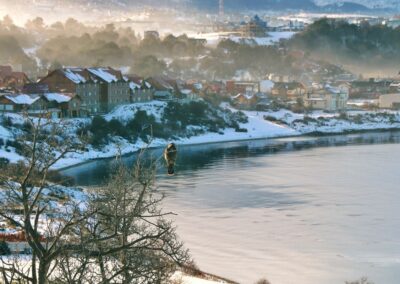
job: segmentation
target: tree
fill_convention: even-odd
[[[15,259],[6,261],[2,260],[3,264],[0,268],[5,284],[16,275],[25,282],[45,284],[57,264],[57,258],[69,248],[68,237],[73,233],[76,225],[86,218],[86,214],[82,210],[78,203],[73,200],[65,203],[62,210],[53,206],[51,200],[47,198],[46,192],[50,191],[55,187],[47,183],[47,179],[50,168],[68,153],[80,149],[74,140],[63,135],[64,127],[62,123],[54,124],[44,116],[36,119],[26,117],[26,123],[30,123],[33,129],[20,138],[24,143],[23,151],[27,159],[26,163],[21,163],[17,171],[13,167],[11,171],[3,170],[0,174],[0,182],[2,189],[2,198],[0,202],[0,218],[14,224],[17,230],[21,232],[32,250],[28,271],[20,267]]]
[[[106,185],[94,192],[84,194],[79,198],[67,198],[57,185],[47,182],[50,168],[68,153],[74,151],[78,151],[84,146],[74,137],[63,135],[65,126],[62,122],[55,123],[45,117],[32,119],[27,116],[26,121],[32,125],[21,138],[24,142],[22,151],[26,157],[27,161],[4,169],[0,172],[0,221],[6,221],[13,224],[20,235],[28,244],[32,252],[27,264],[21,265],[21,260],[18,256],[14,258],[0,258],[0,275],[2,281],[7,284],[17,279],[25,283],[41,284],[56,283],[161,283],[168,278],[177,265],[183,265],[188,259],[188,254],[179,241],[172,225],[165,217],[172,213],[163,213],[159,206],[163,196],[158,193],[154,187],[155,169],[156,162],[145,163],[141,154],[132,170],[125,167],[119,159],[114,173]],[[63,200],[62,206],[56,204],[55,200]]]
[[[106,186],[99,189],[93,197],[91,204],[96,212],[88,228],[88,238],[93,240],[87,248],[90,252],[89,255],[96,256],[95,271],[100,271],[92,281],[99,283],[111,283],[117,281],[121,283],[162,283],[169,278],[177,265],[182,265],[188,261],[187,251],[183,249],[183,244],[179,242],[171,222],[167,221],[165,217],[173,213],[164,213],[158,208],[163,196],[158,193],[154,187],[155,163],[151,162],[147,165],[142,159],[141,153],[133,169],[128,168],[119,160],[114,173]]]
[[[166,63],[162,60],[160,60],[156,57],[152,55],[148,55],[148,56],[141,57],[136,60],[132,69],[135,73],[139,74],[144,77],[147,77],[159,75],[163,74],[166,70]]]

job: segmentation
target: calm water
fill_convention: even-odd
[[[366,276],[377,284],[400,284],[400,132],[381,133],[315,138],[309,137],[180,147],[177,174],[173,177],[166,177],[164,168],[160,165],[158,185],[168,195],[164,202],[165,209],[179,214],[175,218],[179,233],[201,269],[244,283],[251,283],[264,276],[274,284],[342,283],[346,280],[353,280]],[[74,177],[77,183],[83,185],[97,185],[104,181],[113,159],[94,162],[66,170],[64,174]],[[133,163],[135,155],[125,158],[126,163]],[[161,155],[162,150],[156,150],[152,152],[155,157]]]

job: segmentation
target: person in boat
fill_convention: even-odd
[[[173,143],[169,143],[171,144],[168,144],[164,151],[164,158],[167,164],[168,172],[169,175],[173,175],[175,173],[175,169],[174,169],[177,156],[177,149],[175,144]]]

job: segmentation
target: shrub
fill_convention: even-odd
[[[89,127],[89,131],[93,134],[90,141],[91,144],[96,147],[108,142],[108,138],[109,130],[108,123],[103,117],[99,116],[95,116],[92,121],[91,125]]]
[[[233,113],[233,119],[240,123],[248,123],[248,118],[246,114],[241,111],[240,111]]]
[[[7,158],[1,157],[0,158],[0,169],[8,166],[10,162]]]
[[[125,127],[120,121],[116,119],[112,119],[108,124],[108,128],[111,132],[111,134],[119,136],[126,138],[128,137],[128,132]]]
[[[277,117],[276,119],[275,117],[270,115],[266,115],[265,117],[264,115],[264,120],[271,121],[272,122],[276,122],[277,121]]]
[[[4,117],[2,122],[3,126],[7,127],[8,128],[12,127],[13,125],[12,119],[11,118],[7,116],[8,117]]]
[[[239,128],[235,129],[235,132],[247,133],[249,131],[245,128]]]
[[[24,147],[23,143],[20,142],[16,140],[7,140],[6,144],[4,145],[7,147],[12,147],[14,148],[16,153],[22,155],[23,157],[24,153]]]
[[[10,255],[11,253],[11,252],[10,248],[9,248],[7,243],[3,240],[1,240],[0,243],[0,255]]]

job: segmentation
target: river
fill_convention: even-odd
[[[398,284],[400,280],[400,132],[384,132],[322,137],[302,137],[213,144],[180,147],[176,176],[166,177],[164,168],[160,167],[157,184],[166,194],[163,207],[178,214],[174,219],[180,235],[201,269],[244,283],[253,283],[264,276],[273,284],[343,283],[366,276],[377,284]],[[73,177],[78,185],[88,186],[101,184],[108,172],[113,159],[95,161],[65,170],[64,174]],[[133,163],[136,155],[123,158],[126,163]],[[151,152],[156,157],[161,156],[162,150],[156,149]]]

